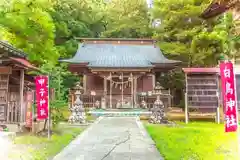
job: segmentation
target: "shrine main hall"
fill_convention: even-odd
[[[100,105],[100,108],[139,108],[141,100],[139,99],[139,95],[147,95],[151,96],[156,83],[156,73],[166,72],[177,67],[180,62],[178,61],[167,59],[163,54],[157,45],[155,40],[149,39],[140,39],[98,38],[79,38],[80,43],[77,52],[73,58],[60,60],[60,62],[67,62],[69,69],[72,73],[82,75],[83,95],[89,96],[90,95],[95,97],[94,101],[98,101]],[[85,104],[86,100],[83,100]]]

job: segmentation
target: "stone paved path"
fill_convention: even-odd
[[[68,146],[52,160],[163,160],[160,155],[155,146],[153,141],[148,135],[143,127],[141,122],[135,117],[100,117],[99,121],[91,126],[78,137]]]

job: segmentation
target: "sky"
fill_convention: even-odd
[[[149,8],[152,8],[153,2],[155,0],[146,0]]]

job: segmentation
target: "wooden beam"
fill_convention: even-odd
[[[90,68],[93,73],[104,72],[108,71],[109,72],[129,72],[127,73],[132,72],[150,72],[152,68]]]
[[[12,74],[12,67],[0,66],[0,74]]]

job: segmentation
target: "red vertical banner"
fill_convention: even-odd
[[[48,118],[48,106],[49,108],[48,99],[49,101],[48,96],[48,91],[49,93],[48,86],[48,76],[38,76],[35,78],[36,88],[36,96],[37,112],[37,117],[39,120],[43,120]]]
[[[238,119],[237,115],[238,111],[237,106],[237,101],[235,89],[235,76],[232,62],[228,61],[226,61],[220,63],[220,71],[222,86],[222,92],[224,108],[225,118],[225,132],[236,132],[238,127]]]
[[[27,110],[26,117],[26,127],[27,127],[31,128],[32,126],[32,109],[33,97],[33,93],[32,91],[28,91],[27,93],[26,91],[26,103],[27,107],[26,105]]]

